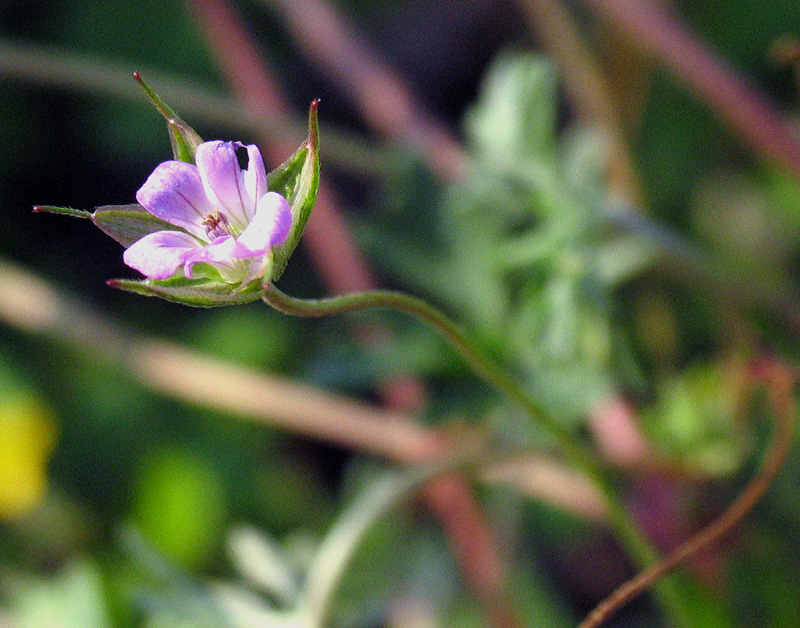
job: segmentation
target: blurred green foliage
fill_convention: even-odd
[[[388,281],[429,297],[465,323],[565,423],[583,430],[587,414],[613,395],[626,395],[642,407],[642,423],[655,448],[691,479],[699,524],[733,498],[749,474],[765,435],[739,415],[730,354],[749,355],[767,344],[796,365],[797,337],[776,312],[756,308],[753,319],[733,314],[736,294],[721,300],[707,284],[670,266],[659,244],[616,228],[607,219],[603,137],[571,123],[559,99],[557,72],[549,59],[517,50],[498,55],[457,121],[469,153],[469,176],[457,183],[437,183],[422,161],[392,145],[392,175],[362,187],[357,174],[330,180],[357,210],[349,216],[366,251]],[[1,324],[0,337],[0,619],[16,627],[221,626],[219,599],[205,581],[246,583],[240,607],[253,626],[286,603],[273,591],[254,598],[259,588],[226,549],[226,540],[239,522],[255,525],[282,558],[289,581],[299,580],[314,548],[341,509],[354,477],[375,472],[362,458],[220,413],[172,401],[146,390],[119,367],[94,358],[95,346],[80,352]],[[138,333],[166,337],[245,367],[368,395],[390,374],[419,374],[432,385],[427,420],[438,425],[500,415],[508,438],[545,448],[550,445],[475,380],[438,339],[415,323],[388,316],[396,340],[368,350],[348,337],[346,321],[297,322],[255,305],[201,312],[110,290],[104,279],[132,274],[122,265],[119,246],[84,222],[30,214],[34,204],[51,203],[89,209],[109,203],[128,204],[156,163],[170,156],[163,121],[146,103],[51,88],[0,75],[0,256],[25,266]],[[652,215],[710,255],[732,277],[795,292],[800,241],[800,184],[744,154],[713,115],[663,73],[655,72],[636,138],[635,155]],[[36,3],[8,0],[0,8],[0,37],[117,63],[127,70],[158,70],[215,90],[223,87],[187,9],[176,0],[52,0]],[[517,564],[511,583],[528,626],[566,626],[617,580],[621,561],[598,526],[504,490],[481,495]],[[410,508],[374,528],[345,582],[335,617],[342,626],[380,625],[389,599],[425,600],[448,627],[479,625],[480,611],[461,585],[447,539],[424,512]],[[800,459],[795,451],[779,483],[745,526],[705,584],[721,625],[800,626],[797,585]],[[683,4],[684,13],[714,45],[773,98],[798,111],[791,73],[766,63],[771,41],[800,24],[796,1],[776,0],[768,8],[746,0]],[[323,94],[330,86],[286,61],[298,56],[275,19],[250,10],[263,48],[300,102],[312,86]],[[367,20],[400,21],[412,3],[353,3],[340,3]],[[284,280],[297,294],[321,290],[308,260],[295,254]],[[651,608],[642,603],[616,625],[653,625]],[[755,425],[768,423],[768,411],[754,401]],[[215,138],[223,131],[199,124],[201,136]],[[640,473],[619,481],[634,493]],[[126,525],[139,531],[119,540]]]

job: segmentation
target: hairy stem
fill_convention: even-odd
[[[546,411],[493,359],[482,351],[463,329],[440,311],[421,299],[396,291],[372,291],[322,299],[298,299],[285,294],[271,285],[262,298],[266,304],[286,314],[303,317],[321,317],[372,308],[387,308],[401,311],[411,315],[430,325],[440,332],[480,378],[520,406],[536,424],[549,432],[572,464],[591,479],[603,495],[610,523],[634,560],[644,569],[658,562],[658,554],[628,514],[610,481],[590,453],[575,436]],[[657,588],[658,597],[676,625],[687,625],[688,614],[677,590],[670,581],[663,581]]]

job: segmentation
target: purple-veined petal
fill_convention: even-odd
[[[146,235],[124,251],[123,258],[125,263],[150,278],[158,280],[166,279],[172,276],[176,271],[201,245],[193,236],[182,232],[170,231],[161,231]]]
[[[218,207],[219,211],[225,214],[236,227],[243,229],[246,225],[255,208],[249,211],[245,208],[245,204],[255,204],[247,195],[245,187],[244,172],[240,167],[236,153],[237,143],[217,141],[203,142],[197,149],[195,157],[200,176],[208,199]]]
[[[169,161],[159,164],[136,194],[137,201],[152,214],[203,239],[207,239],[202,221],[213,209],[205,192],[197,167],[187,163],[175,161]]]
[[[189,278],[193,278],[193,266],[197,263],[201,262],[210,264],[222,270],[222,267],[231,267],[236,263],[232,255],[232,251],[235,244],[234,238],[228,234],[217,238],[211,243],[195,250],[186,258],[184,270],[185,275]]]
[[[245,204],[245,209],[248,214],[248,221],[253,219],[257,207],[257,203],[267,192],[267,176],[265,166],[260,152],[257,146],[253,145],[246,146],[248,157],[248,166],[244,175],[245,188],[250,202]]]
[[[292,217],[289,205],[283,196],[275,192],[267,192],[259,202],[256,214],[251,222],[238,238],[232,253],[233,257],[242,258],[253,257],[266,254],[272,246],[280,245],[286,240],[291,226]]]

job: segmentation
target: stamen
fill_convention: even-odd
[[[202,223],[205,227],[206,233],[211,240],[224,235],[232,235],[229,221],[226,215],[219,212],[218,209],[214,209],[213,213],[207,214]]]

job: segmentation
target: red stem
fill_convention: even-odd
[[[644,0],[583,0],[643,51],[653,56],[709,105],[756,153],[782,167],[800,181],[800,145],[795,131],[786,118],[773,107],[764,97],[725,62],[716,56],[672,16],[656,2]]]
[[[188,0],[193,15],[198,22],[221,70],[243,108],[253,115],[286,117],[288,106],[280,88],[254,45],[250,34],[227,3],[219,0]],[[373,288],[374,280],[361,259],[354,242],[337,208],[331,190],[323,183],[312,215],[307,224],[304,236],[306,248],[328,289],[332,293],[360,291]],[[275,167],[279,164],[297,147],[289,141],[277,141],[273,138],[264,136],[259,139],[264,148],[266,160]]]
[[[650,587],[659,579],[702,550],[717,542],[732,530],[755,506],[769,489],[789,455],[793,441],[796,419],[796,410],[793,403],[792,390],[795,378],[788,368],[776,361],[765,358],[755,364],[752,373],[753,379],[761,381],[767,386],[775,418],[775,430],[769,447],[756,474],[737,497],[720,516],[671,552],[658,563],[623,584],[597,606],[577,628],[597,628],[623,606]]]
[[[272,0],[268,3],[276,5],[283,15],[286,26],[304,53],[321,69],[338,83],[343,94],[348,95],[356,103],[370,128],[378,134],[394,139],[421,152],[428,160],[435,172],[443,179],[450,179],[463,174],[466,164],[466,155],[452,134],[435,120],[420,104],[412,92],[396,72],[389,66],[357,35],[355,30],[330,2],[323,0]]]

